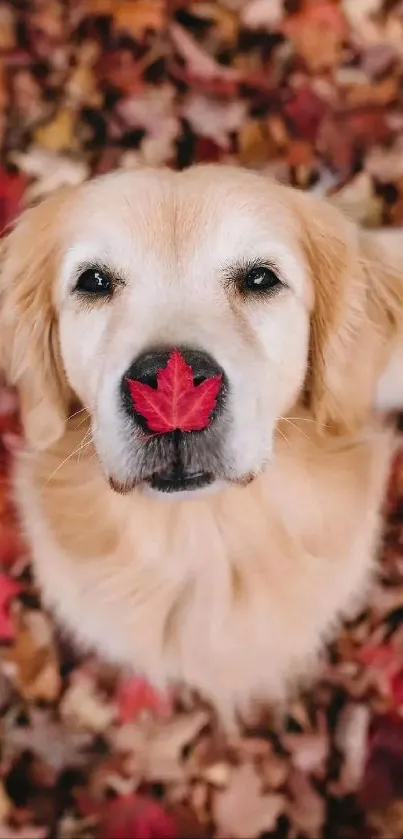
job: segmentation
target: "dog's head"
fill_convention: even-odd
[[[62,435],[72,403],[78,400],[90,413],[94,443],[102,467],[112,486],[126,492],[136,486],[168,491],[191,490],[227,482],[246,482],[261,471],[270,458],[277,421],[303,398],[319,428],[335,433],[348,433],[366,421],[402,300],[396,277],[369,248],[358,229],[331,206],[247,172],[214,166],[196,168],[180,174],[150,171],[112,174],[59,194],[26,212],[4,243],[0,289],[0,365],[19,392],[25,433],[31,446],[45,448]],[[220,388],[209,421],[199,430],[152,431],[130,395],[129,379],[153,389],[174,348],[191,367],[195,387],[214,377]]]

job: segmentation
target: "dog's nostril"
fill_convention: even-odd
[[[140,383],[145,384],[153,388],[157,388],[158,382],[157,374],[155,373],[151,373],[147,374],[144,374],[137,378],[137,381],[142,382]]]

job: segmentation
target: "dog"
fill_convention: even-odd
[[[277,702],[315,670],[323,647],[343,618],[361,607],[374,574],[381,529],[381,507],[396,442],[393,414],[403,403],[403,258],[387,239],[361,230],[332,204],[239,169],[209,164],[178,173],[150,170],[112,173],[59,192],[25,212],[3,242],[0,287],[0,364],[19,397],[26,446],[16,459],[13,476],[14,494],[45,603],[84,648],[94,649],[116,665],[142,673],[159,688],[181,681],[197,691],[226,716],[260,701]],[[219,393],[207,422],[200,429],[153,431],[129,394],[130,381],[156,391],[158,379],[176,352],[196,386],[215,380]]]

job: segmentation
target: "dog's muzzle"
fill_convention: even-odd
[[[147,484],[154,490],[168,493],[201,489],[211,484],[222,471],[220,452],[222,432],[220,421],[224,414],[228,385],[224,371],[209,355],[201,350],[181,347],[169,349],[153,349],[141,354],[124,373],[121,383],[121,398],[123,407],[136,435],[136,445],[140,445],[143,450],[140,481]]]

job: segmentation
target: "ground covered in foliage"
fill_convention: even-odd
[[[285,720],[258,719],[236,737],[223,737],[212,712],[184,690],[162,698],[141,680],[115,673],[91,656],[82,658],[42,609],[30,572],[29,549],[22,543],[8,491],[7,476],[19,427],[12,395],[0,391],[0,838],[59,839],[159,839],[195,837],[230,839],[378,839],[403,835],[403,457],[398,457],[385,506],[386,529],[379,579],[370,607],[345,628],[329,652],[322,680],[309,695],[293,703]],[[0,227],[3,231],[23,206],[38,201],[61,185],[78,183],[93,173],[148,164],[182,168],[200,160],[243,164],[298,187],[337,194],[350,213],[367,226],[403,224],[403,3],[394,0],[147,0],[0,0]]]

